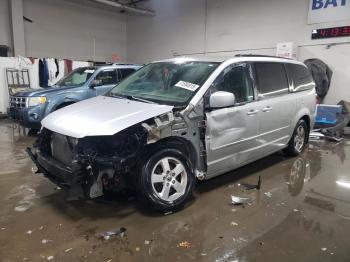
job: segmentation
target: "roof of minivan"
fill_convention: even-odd
[[[267,62],[275,62],[288,63],[304,65],[303,63],[295,60],[283,58],[268,56],[260,56],[246,55],[248,56],[240,55],[242,56],[226,57],[214,57],[210,56],[194,57],[179,57],[168,59],[157,61],[154,62],[188,62],[192,61],[211,62],[217,62],[222,63],[227,61],[232,62],[254,61]]]
[[[93,70],[109,68],[120,68],[118,69],[127,68],[135,68],[137,69],[143,66],[143,65],[136,64],[134,65],[132,64],[128,65],[125,64],[121,65],[102,65],[90,66],[86,66],[75,68],[78,69],[93,69]]]
[[[105,64],[107,65],[99,65],[95,67],[98,68],[139,68],[143,66],[144,65],[136,64],[109,64],[111,65]]]

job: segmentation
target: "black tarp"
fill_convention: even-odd
[[[304,62],[310,70],[316,84],[316,91],[317,95],[321,98],[324,98],[327,94],[330,86],[331,80],[333,73],[329,66],[319,59],[314,58],[312,59],[308,59],[304,61]]]

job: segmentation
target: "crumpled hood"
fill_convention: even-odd
[[[72,137],[79,138],[87,136],[97,136],[112,135],[131,126],[148,119],[171,111],[173,108],[172,106],[153,104],[141,102],[103,96],[99,96],[94,98],[85,100],[81,102],[65,107],[50,114],[41,121],[42,126],[52,131]]]

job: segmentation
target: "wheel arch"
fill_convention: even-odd
[[[310,110],[307,108],[303,108],[298,112],[292,120],[291,127],[290,138],[293,134],[294,130],[296,126],[300,120],[304,120],[306,122],[309,132],[311,129],[311,122],[312,124],[311,114]]]
[[[53,112],[64,107],[75,103],[79,101],[73,100],[64,100],[66,101],[62,101],[62,102],[57,104],[52,108],[51,112]]]
[[[301,117],[300,120],[304,120],[305,121],[307,125],[308,131],[310,131],[311,127],[310,129],[311,121],[311,120],[309,116],[307,115],[305,115]]]
[[[311,130],[311,119],[309,115],[305,115],[301,117],[300,120],[304,120],[306,123],[307,127],[308,131],[307,129],[306,143],[310,142],[309,141],[309,134]]]
[[[182,137],[172,136],[170,136],[165,138],[161,139],[155,143],[146,146],[146,150],[149,152],[153,152],[157,150],[168,148],[170,148],[178,150],[181,152],[186,156],[190,163],[190,168],[192,169],[193,175],[198,164],[198,153],[195,147],[192,142]]]

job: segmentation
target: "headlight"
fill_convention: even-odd
[[[29,107],[34,106],[36,106],[40,104],[44,104],[46,101],[46,97],[44,96],[40,97],[29,97],[28,104]]]

